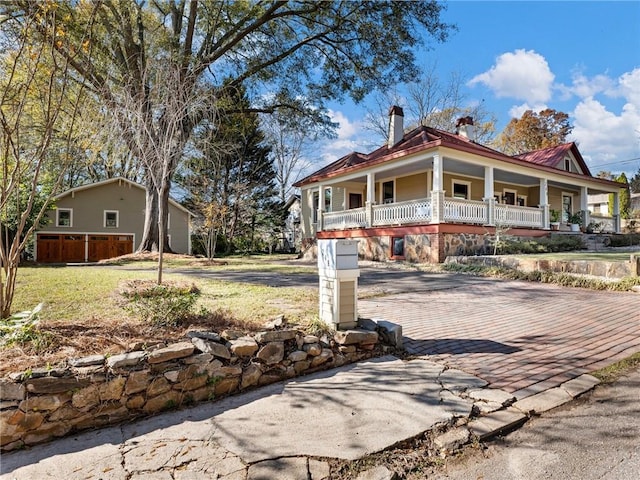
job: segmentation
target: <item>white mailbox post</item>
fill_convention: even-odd
[[[338,330],[355,328],[357,324],[357,280],[359,276],[358,261],[357,240],[319,239],[318,244],[319,298],[320,319]]]

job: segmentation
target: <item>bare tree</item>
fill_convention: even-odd
[[[468,102],[462,90],[465,80],[462,74],[455,72],[451,73],[448,79],[443,80],[438,76],[436,64],[432,64],[417,81],[405,84],[404,88],[395,88],[385,93],[376,95],[374,108],[367,113],[367,128],[377,134],[382,141],[386,140],[388,133],[388,112],[391,105],[398,105],[404,108],[406,119],[405,124],[410,128],[422,125],[450,132],[455,132],[457,118],[469,116],[473,117],[476,128],[476,140],[480,143],[489,143],[494,135],[496,119],[494,115],[486,111],[482,102],[473,104]]]
[[[71,153],[77,126],[80,120],[79,111],[84,98],[82,85],[71,81],[69,74],[69,63],[54,56],[52,44],[32,44],[30,37],[37,26],[38,19],[30,19],[19,32],[5,30],[3,39],[7,42],[2,57],[2,92],[0,96],[0,155],[3,161],[0,176],[0,318],[10,317],[16,280],[21,255],[49,205],[50,200],[58,191],[67,169],[72,160]],[[46,13],[50,25],[57,25],[56,13],[54,8]]]
[[[154,89],[146,96],[135,95],[130,91],[124,91],[115,109],[115,120],[119,126],[128,124],[129,146],[144,167],[147,186],[147,194],[144,231],[146,236],[156,229],[150,224],[157,222],[158,260],[158,268],[157,283],[162,284],[163,264],[163,253],[170,250],[170,246],[164,244],[167,240],[168,202],[172,179],[189,138],[189,131],[183,126],[193,123],[193,111],[213,113],[213,106],[203,105],[205,99],[196,88],[181,90],[180,85],[186,83],[179,65],[168,61],[160,63],[147,62],[147,68],[139,73],[154,78],[141,80],[144,85],[153,83]],[[140,245],[145,245],[144,237]],[[150,107],[156,105],[156,109]]]
[[[290,108],[282,109],[270,115],[263,117],[262,128],[266,136],[266,141],[271,148],[271,156],[273,160],[279,199],[282,204],[286,203],[292,192],[292,184],[301,178],[313,164],[316,158],[313,151],[316,141],[320,138],[335,138],[335,126],[324,112],[304,103],[299,108],[295,109]]]

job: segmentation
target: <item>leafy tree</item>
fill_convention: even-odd
[[[525,111],[520,119],[512,118],[503,131],[496,139],[494,143],[495,148],[509,155],[514,155],[555,146],[566,142],[567,137],[571,132],[573,128],[570,123],[568,114],[551,109],[546,109],[536,113],[530,110]]]
[[[78,126],[82,121],[80,107],[85,99],[83,85],[70,80],[68,63],[55,58],[50,45],[29,42],[43,20],[56,28],[58,18],[54,9],[43,11],[41,18],[30,18],[21,25],[21,29],[5,28],[1,37],[4,44],[0,60],[0,153],[0,319],[10,317],[20,259],[35,229],[39,224],[52,197],[60,188],[66,171],[74,158],[71,154],[77,141]],[[61,36],[55,41],[65,43],[65,38]]]
[[[96,96],[111,115],[132,156],[144,164],[148,196],[142,249],[163,251],[166,240],[165,226],[171,182],[194,129],[204,121],[215,122],[219,99],[229,98],[226,92],[243,86],[252,94],[275,93],[249,109],[273,113],[284,100],[305,96],[321,107],[324,100],[349,95],[357,101],[370,91],[414,78],[418,72],[413,50],[428,35],[439,41],[445,40],[450,27],[439,20],[442,6],[434,1],[397,2],[389,1],[318,2],[314,1],[290,1],[250,2],[224,1],[210,2],[184,1],[132,2],[127,0],[46,3],[33,0],[18,0],[2,7],[8,19],[21,23],[26,18],[42,18],[42,11],[54,8],[65,21],[64,35],[75,42],[58,45],[55,41],[56,30],[45,24],[40,28],[40,42],[52,42],[60,55],[70,60],[77,73],[90,84]],[[91,25],[93,34],[90,41],[76,34]],[[218,80],[229,76],[232,81],[223,83]]]
[[[630,191],[628,183],[627,178],[624,172],[617,176],[614,180],[620,183],[625,184],[624,188],[621,188],[619,194],[619,203],[620,217],[624,219],[630,218],[631,211],[630,210]],[[613,217],[614,211],[614,195],[610,193],[608,204],[609,215]]]
[[[630,179],[629,184],[630,189],[631,193],[640,193],[640,168],[639,168],[635,175]]]

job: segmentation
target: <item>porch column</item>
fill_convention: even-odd
[[[588,191],[587,187],[581,187],[580,198],[580,208],[582,212],[583,220],[583,227],[586,229],[590,222],[590,213],[588,209]]]
[[[438,224],[444,221],[444,202],[443,179],[443,161],[439,154],[435,154],[433,157],[433,168],[432,191],[431,198],[432,196],[432,211],[431,224]]]
[[[316,228],[317,232],[322,231],[323,223],[323,219],[325,199],[325,186],[321,184],[318,188],[319,188],[318,204],[317,213],[317,226]]]
[[[621,233],[620,205],[620,194],[620,192],[613,193],[613,219],[614,223],[615,233]]]
[[[541,178],[539,188],[540,192],[539,197],[539,206],[542,210],[542,218],[541,225],[542,229],[549,230],[550,228],[550,208],[548,202],[548,180],[545,178]]]
[[[495,199],[494,196],[494,171],[493,167],[489,166],[485,166],[484,171],[484,195],[483,200],[487,205],[487,225],[491,225],[491,226],[495,224],[494,219]]]
[[[366,223],[367,227],[373,227],[373,210],[375,190],[375,176],[373,172],[369,172],[367,175],[367,196],[365,204],[366,218]]]

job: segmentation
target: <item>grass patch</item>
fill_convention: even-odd
[[[41,302],[45,304],[39,318],[44,321],[110,320],[133,317],[122,308],[115,293],[120,283],[132,280],[155,280],[154,272],[91,266],[87,267],[21,267],[18,274],[16,293],[14,301],[14,311],[29,310]],[[263,322],[276,315],[284,313],[290,321],[300,321],[311,318],[316,314],[318,297],[317,290],[297,287],[274,287],[201,278],[196,279],[185,275],[165,274],[165,280],[170,281],[195,282],[201,293],[194,308],[212,311],[226,311],[240,321]],[[264,271],[259,265],[253,269]]]
[[[198,258],[182,255],[166,255],[163,261],[165,268],[177,270],[191,269],[221,271],[251,271],[258,270],[262,272],[272,272],[285,274],[316,273],[315,265],[303,264],[290,265],[286,262],[298,259],[294,254],[275,254],[273,255],[236,255],[221,257],[217,257],[213,259]],[[153,254],[146,254],[142,255],[132,254],[115,259],[99,262],[105,265],[118,265],[136,269],[156,269],[157,255]]]
[[[630,370],[640,365],[640,351],[622,360],[604,368],[592,373],[592,375],[599,379],[604,384],[609,384],[614,382],[624,375]]]

